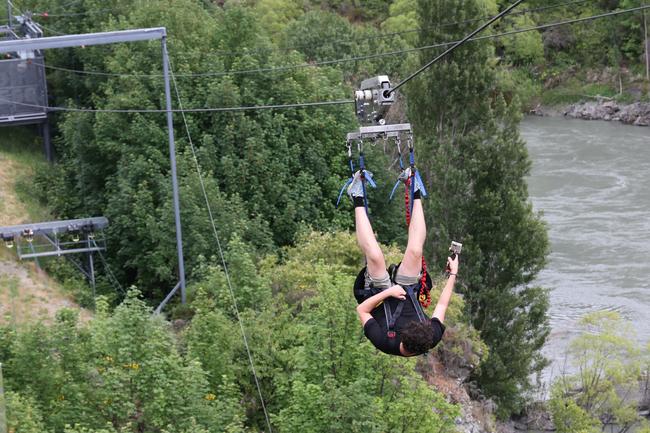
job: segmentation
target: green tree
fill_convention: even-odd
[[[24,397],[17,393],[11,392],[6,392],[7,418],[7,427],[9,432],[22,433],[45,433],[51,431],[45,427],[42,414],[32,399],[28,397]]]
[[[315,6],[334,11],[354,22],[373,20],[380,20],[386,17],[389,2],[378,0],[368,0],[364,1],[358,0],[310,0],[309,3]]]
[[[586,412],[571,398],[563,398],[555,394],[550,401],[550,409],[553,417],[553,421],[558,433],[596,433],[600,431],[598,420],[592,417]]]
[[[381,25],[382,30],[389,33],[410,31],[404,37],[409,43],[409,45],[416,46],[418,37],[417,29],[419,24],[417,13],[417,4],[416,0],[399,0],[392,3],[389,8],[389,16]]]
[[[287,407],[281,411],[278,416],[279,432],[291,432],[298,431],[315,433],[327,431],[336,432],[380,432],[382,423],[378,405],[368,398],[367,388],[371,385],[363,380],[343,386],[328,374],[322,379],[322,383],[304,383],[300,380],[295,380],[292,385],[292,396]]]
[[[531,31],[500,39],[500,41],[503,46],[505,60],[510,63],[518,66],[525,65],[538,65],[544,62],[544,48],[541,34],[536,31]],[[512,18],[512,23],[503,27],[503,32],[525,28],[534,27],[535,23],[531,18],[524,15],[520,15]]]
[[[267,31],[273,35],[280,34],[285,28],[287,24],[297,19],[304,13],[302,0],[257,0],[255,7],[255,11],[259,16],[259,20]]]
[[[193,137],[217,224],[226,246],[235,231],[259,254],[273,247],[291,243],[300,225],[306,223],[323,230],[349,225],[350,217],[334,208],[335,197],[347,173],[341,137],[352,127],[352,110],[342,107],[187,115],[187,125]],[[109,259],[123,284],[137,284],[149,298],[160,299],[176,281],[176,260],[165,116],[142,114],[76,114],[63,115],[58,144],[60,163],[54,172],[42,174],[41,183],[57,215],[64,217],[106,215],[112,223],[108,229]],[[209,11],[196,2],[159,0],[125,7],[126,14],[99,18],[94,30],[165,25],[170,35],[170,53],[174,71],[188,73],[264,68],[282,65],[287,59],[283,53],[271,49],[259,28],[255,11],[234,3]],[[337,70],[303,68],[279,73],[236,74],[177,79],[184,107],[294,103],[313,100],[342,99],[348,93]],[[79,102],[98,108],[155,108],[161,106],[160,53],[157,43],[113,45],[75,58],[73,67],[101,70],[117,74],[87,83],[88,98]],[[193,160],[183,133],[184,126],[178,117],[177,141],[183,225],[186,242],[186,270],[196,269],[198,256],[211,257],[215,246]],[[87,9],[125,6],[119,1],[105,6],[86,0]],[[205,54],[215,49],[240,53],[221,57]],[[306,60],[295,52],[290,57],[297,64]],[[202,17],[202,26],[195,26],[196,16]],[[141,78],[128,75],[135,73],[154,76]],[[65,105],[68,101],[58,99],[57,104]]]
[[[650,405],[650,341],[646,346],[644,351],[642,357],[645,361],[645,365],[642,366],[643,372],[641,384],[641,389],[643,394],[641,404],[646,406]]]
[[[154,316],[136,291],[131,291],[125,300],[113,313],[109,313],[107,304],[103,299],[98,300],[97,313],[89,324],[80,324],[76,314],[70,310],[61,310],[53,327],[34,325],[23,331],[19,331],[9,351],[7,387],[12,391],[20,390],[21,398],[15,401],[17,408],[13,419],[19,422],[44,425],[43,431],[93,431],[106,429],[110,432],[129,433],[139,431],[160,431],[164,429],[185,432],[195,431],[199,427],[217,430],[227,427],[240,432],[244,417],[237,412],[231,383],[225,383],[220,388],[210,387],[205,372],[197,360],[183,356],[177,349],[177,341],[168,324],[158,316]],[[223,395],[223,400],[216,401],[215,395]]]
[[[645,10],[622,18],[620,28],[622,40],[623,40],[621,48],[626,58],[630,60],[634,63],[645,59],[645,44],[649,36],[645,33],[648,20],[648,15],[647,10]],[[620,0],[619,9],[627,9],[641,6],[647,4],[639,0]]]
[[[617,426],[619,432],[625,432],[637,425],[642,420],[638,413],[637,404],[631,397],[633,391],[638,389],[641,372],[641,351],[637,348],[631,324],[623,321],[617,312],[596,312],[587,315],[580,320],[582,334],[571,342],[568,353],[569,361],[577,373],[564,375],[554,383],[552,406],[554,418],[567,432],[580,426],[581,431],[593,431],[596,424],[600,431],[607,426]]]
[[[77,313],[62,309],[53,325],[36,324],[12,332],[2,328],[0,354],[6,363],[7,390],[10,394],[11,425],[35,426],[38,431],[73,433],[128,433],[156,431],[166,433],[249,432],[267,429],[257,387],[258,383],[275,431],[347,432],[354,431],[452,432],[459,408],[447,402],[416,369],[417,360],[382,355],[364,338],[355,313],[351,286],[363,262],[353,234],[345,233],[303,233],[296,246],[283,250],[282,259],[272,255],[256,264],[235,237],[227,252],[236,297],[240,304],[239,314],[234,313],[223,271],[205,261],[199,268],[190,291],[192,320],[169,322],[151,312],[137,290],[131,290],[123,302],[111,312],[105,298],[98,299],[96,314],[87,321],[79,321]],[[238,283],[259,284],[260,300],[248,302],[252,291]],[[401,255],[396,247],[384,247],[390,261]],[[450,310],[450,318],[458,318],[462,302]],[[251,374],[248,348],[257,374]],[[241,336],[242,327],[247,335],[247,348]]]
[[[334,13],[319,10],[315,10],[307,13],[289,25],[285,34],[285,46],[295,48],[304,54],[309,61],[322,61],[348,56],[355,55],[354,28],[346,19]]]
[[[447,432],[456,432],[456,421],[460,414],[460,410],[458,406],[453,405],[446,401],[444,397],[420,380],[406,377],[403,385],[392,401],[387,402],[384,399],[384,411],[389,414],[387,421],[387,431],[407,431],[415,433],[422,433],[434,431]]]
[[[494,49],[489,42],[467,44],[410,83],[407,89],[410,121],[415,125],[419,164],[431,193],[428,215],[429,239],[433,240],[432,263],[443,263],[451,239],[464,242],[461,286],[466,298],[467,314],[491,351],[476,376],[483,391],[499,404],[499,415],[506,416],[521,408],[523,394],[529,387],[529,376],[546,365],[540,350],[549,332],[547,315],[548,301],[546,290],[529,285],[545,263],[548,245],[544,224],[531,208],[525,179],[531,166],[525,145],[518,132],[520,118],[518,98],[506,101],[497,85]],[[435,27],[435,23],[445,20],[461,22],[474,17],[495,14],[495,2],[446,0],[435,4],[425,1],[418,2],[421,21],[420,42],[435,40],[440,42],[457,40],[470,31],[471,23],[453,27]],[[435,53],[428,52],[421,54],[421,63],[428,62]]]

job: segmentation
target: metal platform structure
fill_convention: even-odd
[[[104,217],[56,221],[0,227],[0,238],[8,248],[16,248],[17,255],[21,260],[34,259],[38,262],[38,258],[49,257],[64,257],[76,266],[88,280],[93,289],[93,295],[95,288],[95,270],[93,253],[100,253],[106,250],[105,240],[101,232],[109,225],[108,220]],[[81,262],[72,256],[84,254],[86,258],[85,262]]]
[[[161,40],[162,68],[164,80],[164,87],[171,171],[173,200],[175,220],[179,281],[159,307],[160,310],[170,298],[180,289],[182,303],[186,303],[186,289],[185,274],[182,244],[182,236],[175,150],[169,67],[169,60],[167,46],[167,36],[165,27],[137,29],[130,30],[46,37],[27,39],[0,41],[0,54],[23,51],[32,51],[72,47],[90,46],[140,41]]]
[[[382,138],[394,138],[398,137],[402,134],[412,134],[412,129],[411,124],[407,123],[405,124],[388,124],[372,126],[362,126],[356,131],[348,133],[346,137],[348,142],[363,140],[376,140]]]
[[[51,163],[54,156],[51,142],[47,108],[48,102],[44,54],[41,50],[23,49],[17,49],[13,51],[4,52],[0,60],[0,126],[8,126],[37,124],[43,137],[45,156]],[[31,18],[30,14],[18,16],[11,16],[11,3],[8,3],[8,20],[7,25],[0,26],[0,41],[16,41],[26,39],[38,39],[43,37],[43,31]]]

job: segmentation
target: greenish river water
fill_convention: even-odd
[[[548,226],[552,251],[546,269],[539,274],[538,283],[551,289],[550,315],[552,332],[543,353],[553,362],[544,375],[545,381],[557,376],[563,369],[567,344],[576,334],[576,323],[585,313],[603,310],[615,311],[634,324],[637,342],[645,344],[650,338],[650,128],[627,126],[612,122],[575,120],[553,117],[528,117],[522,122],[521,131],[533,162],[532,173],[528,180],[530,197],[536,210],[542,211]]]

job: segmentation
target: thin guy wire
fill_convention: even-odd
[[[117,278],[115,276],[111,270],[107,260],[105,258],[99,249],[98,252],[101,259],[105,269],[111,280],[116,284],[119,289],[119,290],[123,295],[126,293],[124,289]],[[92,242],[96,245],[97,245],[95,241]]]
[[[589,21],[612,16],[634,12],[650,8],[650,5],[630,9],[570,20],[506,32],[499,34],[482,36],[470,39],[470,41],[477,41],[500,38],[530,31],[543,29]],[[250,106],[244,107],[198,108],[182,110],[186,112],[231,112],[253,110],[296,108],[315,106],[350,104],[354,103],[354,100],[339,100],[337,101],[331,101],[277,105]],[[96,112],[119,113],[161,113],[167,111],[160,109],[94,109],[59,107],[54,106],[48,107],[40,105],[22,103],[6,99],[0,97],[0,101],[11,103],[17,105],[63,112]],[[452,41],[452,42],[437,44],[392,52],[380,53],[363,57],[363,59],[379,58],[394,55],[414,52],[428,49],[445,47],[456,43],[459,41]],[[121,76],[131,76],[128,74],[118,74]],[[341,61],[348,61],[352,59],[342,59]],[[308,66],[317,66],[312,64],[307,65]],[[180,110],[170,110],[176,112]],[[252,72],[259,72],[260,70]]]
[[[61,13],[49,14],[48,12],[36,13],[33,14],[34,17],[40,17],[48,19],[51,18],[72,17],[88,15],[102,14],[107,13],[114,12],[118,12],[112,9],[102,9],[98,10],[93,10],[81,12],[73,13]]]
[[[37,23],[39,27],[56,35],[65,36],[66,34],[49,28],[39,23]],[[14,8],[17,9],[20,14],[24,16],[26,15],[24,11],[19,7],[14,4],[11,0],[7,0],[10,5]]]
[[[421,29],[411,29],[403,31],[387,33],[366,38],[358,38],[350,40],[345,40],[341,39],[332,41],[327,41],[333,44],[349,42],[353,42],[376,39],[384,38],[402,34],[410,33],[419,31]],[[583,3],[591,0],[577,0],[572,2],[560,3],[548,6],[524,10],[510,14],[511,16],[561,7],[565,7],[570,5]],[[79,71],[72,69],[44,65],[49,69],[58,70],[69,72],[77,72],[92,75],[103,75],[112,76],[121,74],[108,73],[96,71]],[[233,52],[220,52],[206,53],[209,55],[237,55],[248,54],[254,52],[261,52],[274,50],[274,48],[264,48],[262,49],[252,49],[247,51]],[[485,19],[486,17],[478,18],[454,22],[443,23],[429,28],[443,27],[474,22]],[[280,51],[290,51],[299,48],[304,48],[316,46],[312,44],[306,44],[288,48],[280,49]],[[51,29],[39,24],[43,28],[58,35],[66,35]],[[149,77],[158,75],[144,74],[132,74],[132,76],[139,77]],[[183,74],[176,74],[180,77],[186,76]],[[104,11],[112,11],[109,9],[104,9]],[[49,15],[50,18],[55,15]]]
[[[471,38],[484,30],[492,24],[507,15],[516,7],[525,0],[518,0],[500,13],[492,18],[458,42],[444,52],[410,75],[394,87],[388,92],[389,95],[427,69],[435,63],[453,51],[460,46],[461,46],[471,39]]]
[[[64,36],[68,35],[68,34],[49,28],[40,23],[38,23],[38,26],[44,30],[59,36]]]
[[[342,39],[327,41],[333,45],[345,43],[354,43],[378,39],[382,39],[404,34],[413,33],[422,30],[418,28],[394,32],[386,33],[362,38]],[[527,9],[517,12],[512,13],[511,16],[537,12],[584,3],[592,0],[574,0],[576,1],[564,2],[535,8]],[[95,11],[88,11],[76,13],[48,14],[47,17],[42,13],[36,13],[32,15],[35,17],[52,18],[77,16],[106,13],[119,13],[119,11],[112,9],[102,9]],[[235,56],[253,53],[267,52],[278,48],[259,48],[245,51],[216,51],[208,53],[206,55],[223,56]],[[461,21],[441,23],[435,26],[424,28],[431,29],[441,27],[446,27],[461,24],[476,22],[491,17],[481,17]],[[314,44],[300,44],[292,47],[280,48],[280,51],[285,52],[318,46]],[[39,23],[40,26],[49,31],[61,35],[65,34],[44,26]]]
[[[8,4],[10,4],[14,10],[15,9],[19,11],[21,15],[24,15],[24,13],[20,7],[16,6],[11,0],[7,0]]]
[[[269,432],[272,433],[272,429],[269,417],[254,364],[252,354],[250,349],[234,292],[230,278],[227,265],[214,219],[213,214],[198,160],[192,138],[189,129],[185,113],[182,106],[182,102],[174,74],[172,69],[171,62],[168,62],[169,69],[174,85],[175,91],[183,120],[186,132],[192,153],[200,183],[201,188],[206,204],[214,236],[216,240],[231,298],[233,304],[240,329],[257,389],[262,406]]]
[[[37,22],[36,24],[42,29],[59,36],[65,36],[69,34],[65,33],[64,33],[46,26],[41,23]],[[22,10],[9,0],[7,0],[13,7],[19,11],[21,15],[25,16],[25,12]],[[39,16],[39,17],[43,17],[43,15],[41,14],[32,14],[32,18]],[[56,15],[48,15],[48,17],[51,17]]]
[[[64,9],[78,4],[81,3],[81,0],[72,0],[68,2],[67,2],[60,6],[61,9]]]
[[[460,40],[440,43],[407,49],[354,57],[338,59],[272,68],[265,68],[244,70],[221,71],[190,74],[177,74],[178,78],[199,77],[215,77],[266,72],[280,72],[294,69],[323,66],[392,56],[411,53],[428,49],[443,48],[458,43]],[[477,37],[469,39],[469,41],[479,41],[499,38],[536,30],[542,30],[553,27],[578,23],[644,10],[650,8],[650,5],[643,6],[586,17],[552,23],[509,31],[496,34]],[[92,75],[100,75],[120,77],[162,77],[162,74],[136,74],[110,73],[98,71],[85,71],[54,67],[43,65],[47,68],[58,69],[73,73]]]
[[[314,102],[287,104],[251,106],[231,107],[205,108],[173,109],[168,111],[175,112],[229,112],[248,111],[273,109],[305,108],[307,107],[352,104],[356,101],[353,100],[339,100],[335,101],[330,101]],[[47,106],[17,102],[0,97],[0,102],[10,103],[16,105],[43,109],[52,111],[71,112],[119,113],[167,113],[166,109],[94,109]]]

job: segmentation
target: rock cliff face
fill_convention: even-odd
[[[620,121],[626,124],[630,124],[638,126],[650,126],[650,103],[643,103],[639,102],[628,105],[622,105],[614,101],[605,101],[603,102],[588,102],[569,106],[563,114],[568,117],[590,120]]]
[[[490,400],[475,400],[470,397],[468,390],[471,386],[467,382],[471,369],[449,367],[443,360],[444,356],[440,352],[433,356],[428,356],[419,362],[418,369],[430,384],[446,396],[448,401],[457,404],[461,407],[461,414],[455,421],[458,433],[494,433],[502,430],[497,428],[493,415],[494,406]]]
[[[567,107],[563,110],[558,110],[539,106],[532,110],[531,114],[544,116],[555,115],[563,115],[567,117],[588,120],[619,121],[623,123],[638,126],[650,126],[650,103],[641,102],[625,105],[609,100],[598,100],[600,101],[586,102],[574,104]]]

